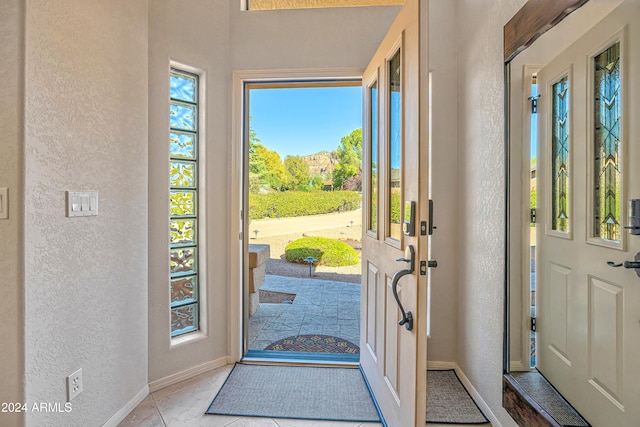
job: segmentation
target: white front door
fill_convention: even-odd
[[[633,260],[640,249],[640,235],[631,235],[625,227],[629,222],[628,200],[640,197],[640,53],[640,0],[627,0],[538,73],[540,96],[539,104],[538,199],[538,243],[539,247],[538,274],[538,368],[593,426],[637,427],[640,422],[640,278],[634,269],[609,266]]]
[[[428,133],[427,72],[420,73],[421,68],[426,70],[426,53],[421,55],[420,46],[427,46],[426,40],[421,40],[421,13],[426,18],[426,2],[408,0],[363,75],[364,121],[363,223],[364,227],[362,264],[363,268],[361,300],[361,365],[386,422],[391,426],[406,427],[425,424],[426,396],[426,275],[420,275],[419,260],[427,260],[427,233],[421,234],[420,219],[425,220],[428,213],[428,200],[423,195],[428,187]],[[404,220],[411,221],[412,209],[415,232],[403,226]],[[413,270],[410,262],[398,259],[411,259],[411,249],[414,257]],[[402,304],[404,315],[395,298]]]

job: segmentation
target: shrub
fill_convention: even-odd
[[[339,266],[356,265],[360,261],[357,252],[350,246],[346,243],[336,239],[320,237],[303,237],[288,244],[285,249],[285,256],[288,261],[296,263],[305,263],[304,259],[312,255],[316,260],[316,265]]]
[[[347,191],[335,191],[331,192],[323,191],[287,191],[285,192],[276,192],[265,194],[250,194],[249,203],[249,214],[251,219],[290,217],[321,214],[344,211],[354,210],[359,208],[361,204],[361,196],[359,193]]]

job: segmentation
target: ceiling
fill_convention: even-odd
[[[317,8],[342,7],[369,6],[378,6],[403,5],[406,0],[249,0],[249,10],[265,10],[288,9]]]

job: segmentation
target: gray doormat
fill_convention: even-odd
[[[367,422],[380,422],[380,417],[360,369],[292,366],[272,366],[236,364],[222,387],[206,412],[208,414],[320,420]]]
[[[530,372],[511,372],[512,377],[532,399],[538,403],[547,413],[561,425],[565,427],[589,427],[589,424],[564,398],[547,380],[540,372],[536,371]]]
[[[489,421],[480,410],[460,381],[454,370],[428,370],[427,375],[427,406],[426,415],[427,423],[456,424],[487,424]]]

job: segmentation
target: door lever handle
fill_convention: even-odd
[[[640,277],[640,252],[638,252],[635,256],[634,261],[625,261],[622,263],[616,263],[612,261],[607,261],[607,265],[611,267],[623,267],[627,269],[635,269],[636,274]]]

